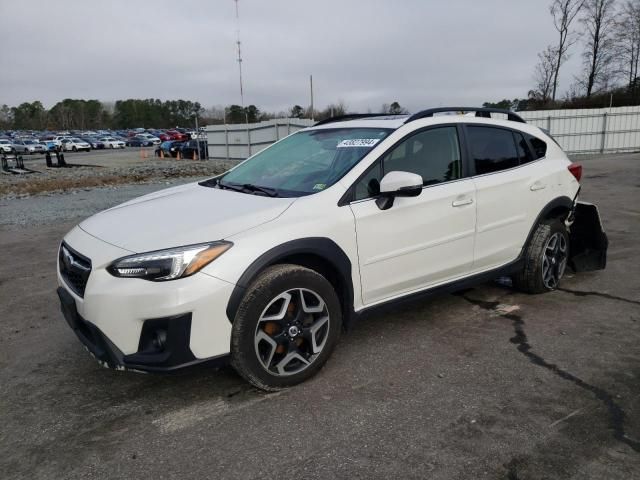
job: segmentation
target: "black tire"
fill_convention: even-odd
[[[72,149],[73,152],[77,152],[77,147],[75,146],[73,146]]]
[[[312,270],[297,265],[283,264],[267,268],[248,288],[240,304],[233,323],[231,341],[231,364],[241,376],[254,386],[266,391],[277,391],[301,383],[316,374],[328,360],[339,338],[342,325],[342,313],[339,299],[331,284],[320,274]],[[324,346],[313,360],[301,371],[285,375],[280,375],[267,369],[259,359],[255,341],[257,337],[259,320],[265,310],[275,298],[285,292],[300,288],[307,289],[317,293],[324,302],[329,318]],[[287,321],[285,316],[282,322]],[[304,345],[305,339],[300,344]]]
[[[569,255],[569,236],[564,222],[557,219],[545,219],[538,224],[535,229],[530,241],[525,249],[524,258],[524,269],[512,277],[513,285],[517,290],[532,294],[537,294],[555,290],[565,270]],[[549,268],[556,268],[556,273],[552,276],[557,277],[554,282],[546,281],[543,277],[545,258],[545,254],[551,240],[555,235],[559,235],[563,238],[565,249],[562,255],[563,259],[555,259]],[[557,237],[558,241],[562,243],[561,238]]]

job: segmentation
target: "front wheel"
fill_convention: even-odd
[[[319,273],[301,266],[284,264],[269,267],[248,288],[235,317],[232,329],[231,350],[231,362],[240,375],[256,387],[268,391],[276,391],[302,382],[316,374],[328,359],[338,340],[342,324],[342,315],[339,299],[331,284]]]
[[[565,271],[569,256],[569,236],[564,222],[557,219],[547,219],[538,224],[528,245],[525,250],[525,264],[523,270],[513,277],[513,283],[516,288],[528,293],[542,293],[556,289]]]

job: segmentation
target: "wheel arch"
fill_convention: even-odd
[[[566,214],[567,218],[573,208],[574,202],[568,196],[559,196],[547,203],[540,212],[531,226],[525,242],[522,247],[521,257],[522,256],[534,233],[538,224],[543,220],[554,218],[561,218]]]
[[[346,253],[333,240],[322,237],[310,237],[287,242],[270,249],[259,257],[244,271],[232,292],[227,305],[226,312],[228,319],[232,324],[245,292],[250,285],[267,267],[278,264],[289,263],[302,266],[315,271],[324,276],[333,286],[341,302],[343,323],[346,327],[352,317],[354,298],[352,276],[351,278],[352,264]]]

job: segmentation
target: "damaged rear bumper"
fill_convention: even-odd
[[[605,269],[606,265],[608,242],[607,234],[604,231],[598,209],[596,205],[590,203],[578,201],[575,205],[569,220],[570,246],[569,266],[576,272],[581,272]]]

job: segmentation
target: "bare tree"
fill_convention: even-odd
[[[615,0],[586,0],[583,9],[583,15],[580,20],[584,27],[585,49],[583,55],[584,75],[578,80],[586,89],[586,96],[590,97],[594,89],[607,88],[615,73],[616,41],[615,29],[616,25],[615,20],[616,13],[615,6]]]
[[[559,34],[559,39],[558,44],[555,50],[556,55],[554,73],[552,87],[552,99],[555,100],[558,86],[558,77],[561,65],[568,57],[567,53],[570,47],[577,41],[577,37],[570,29],[572,23],[583,7],[585,0],[554,0],[549,9],[554,21],[554,25]]]
[[[555,77],[556,69],[557,51],[554,46],[549,45],[544,51],[538,54],[539,60],[534,72],[535,90],[529,91],[529,97],[545,104],[550,99],[553,87],[553,82]]]
[[[638,77],[640,60],[640,0],[628,0],[623,7],[617,23],[616,33],[619,39],[618,50],[618,58],[621,64],[620,69],[628,80],[628,85],[632,86]]]

